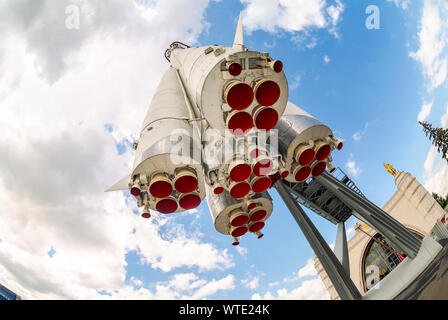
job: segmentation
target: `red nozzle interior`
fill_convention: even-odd
[[[173,187],[172,186],[169,182],[165,181],[161,180],[163,181],[157,181],[151,184],[150,188],[150,192],[154,197],[159,198],[165,198],[169,196],[170,196],[173,191]]]
[[[259,210],[258,210],[251,215],[250,218],[251,221],[256,222],[262,220],[266,217],[267,213],[266,210],[262,209],[261,209]]]
[[[253,128],[253,119],[251,115],[249,113],[245,112],[239,112],[232,115],[228,122],[228,127],[232,134],[237,136],[241,136],[245,134],[250,130]]]
[[[241,215],[235,218],[231,221],[231,225],[235,227],[239,227],[244,225],[249,221],[249,217],[246,215]]]
[[[315,156],[315,152],[314,149],[310,148],[302,152],[302,153],[299,157],[298,161],[300,165],[305,166],[312,162]]]
[[[271,173],[274,163],[269,159],[266,158],[259,161],[254,165],[253,170],[254,175],[259,176],[265,176]]]
[[[254,93],[252,87],[245,83],[241,82],[232,86],[226,95],[226,100],[230,107],[235,110],[244,110],[252,104],[254,97]]]
[[[130,191],[131,194],[136,197],[140,195],[141,193],[141,192],[140,188],[136,187],[132,187]]]
[[[327,165],[325,161],[320,161],[322,162],[317,163],[312,170],[312,175],[314,176],[318,176],[322,174],[325,170]]]
[[[179,201],[180,206],[184,209],[189,210],[198,207],[201,202],[201,198],[196,194],[195,193],[191,194],[183,195]]]
[[[234,198],[239,199],[245,196],[249,193],[250,189],[250,187],[249,183],[245,182],[241,182],[233,186],[230,191],[230,195]]]
[[[146,212],[142,213],[142,218],[147,219],[148,219],[152,216],[151,215],[149,212]]]
[[[343,147],[343,143],[341,142],[339,142],[337,146],[337,150],[341,150]]]
[[[278,73],[282,71],[283,69],[283,63],[279,60],[278,60],[274,63],[273,67],[274,71]]]
[[[240,182],[246,180],[251,174],[252,170],[249,164],[244,163],[240,164],[239,164],[232,168],[229,175],[232,180],[236,182]]]
[[[295,176],[295,180],[299,182],[305,181],[309,176],[311,172],[311,168],[307,166],[298,170]]]
[[[325,159],[330,155],[331,149],[330,145],[326,144],[322,146],[318,149],[318,150],[316,154],[316,159],[319,161],[321,161]]]
[[[242,70],[242,66],[238,63],[232,63],[229,67],[228,69],[229,73],[233,76],[237,76],[241,74]]]
[[[255,208],[256,207],[256,203],[251,203],[248,205],[248,209],[251,210]]]
[[[224,189],[224,188],[219,186],[217,187],[213,190],[214,192],[214,194],[218,195],[223,193]]]
[[[285,170],[281,175],[282,178],[284,179],[288,177],[289,175],[289,171],[287,170]]]
[[[163,199],[156,203],[156,210],[161,213],[166,214],[175,212],[178,208],[178,204],[177,203],[174,199],[168,198],[167,199]]]
[[[239,227],[232,231],[231,235],[234,237],[240,237],[247,233],[248,229],[247,226],[242,226],[240,227]]]
[[[256,114],[255,123],[256,127],[261,130],[265,130],[267,131],[273,129],[277,123],[279,118],[276,110],[272,108],[265,108]]]
[[[251,156],[249,157],[254,159],[258,157],[260,153],[259,149],[258,148],[254,148],[253,151],[252,149],[249,155]]]
[[[256,193],[262,193],[269,189],[271,186],[271,179],[268,177],[261,177],[252,184],[252,190]]]
[[[273,186],[281,177],[279,173],[277,171],[276,173],[269,176],[269,177],[271,181],[271,186]]]
[[[270,80],[267,80],[260,84],[257,89],[256,94],[256,98],[260,105],[265,106],[270,106],[276,103],[280,96],[280,89],[279,85],[275,82]]]
[[[190,193],[197,189],[198,184],[198,180],[194,176],[186,175],[179,178],[175,181],[175,188],[178,192],[183,193]]]
[[[264,228],[265,224],[264,222],[260,221],[261,222],[257,222],[251,225],[249,229],[250,232],[256,232]]]

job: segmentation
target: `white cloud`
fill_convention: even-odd
[[[424,163],[424,177],[430,177],[433,171],[434,165],[435,160],[438,155],[437,149],[435,146],[431,146],[426,159]]]
[[[424,185],[426,189],[430,192],[434,192],[439,194],[444,195],[448,194],[448,164],[446,160],[442,158],[442,155],[438,152],[436,147],[432,145],[429,150],[423,167],[424,171],[423,173]],[[448,116],[448,106],[445,114],[441,116],[440,120],[442,128],[446,128]]]
[[[410,0],[387,0],[387,2],[393,2],[397,7],[401,7],[402,9],[407,10],[408,6],[410,2]]]
[[[247,254],[248,251],[247,248],[240,245],[237,245],[239,246],[235,246],[237,247],[235,248],[238,253],[243,256]]]
[[[433,102],[429,102],[431,103],[425,103],[423,104],[421,109],[418,115],[417,120],[423,122],[428,117],[430,113],[432,108]]]
[[[300,286],[296,288],[289,291],[286,289],[279,289],[273,294],[268,291],[262,296],[258,293],[254,294],[252,297],[253,300],[326,300],[331,299],[323,283],[319,277],[317,277],[312,279],[303,281]]]
[[[424,185],[426,189],[430,192],[434,192],[441,195],[445,195],[448,194],[448,165],[445,160],[440,160],[439,158],[438,167],[435,171],[430,178],[426,179]],[[442,156],[438,155],[440,158]]]
[[[432,145],[429,150],[424,165],[424,170],[423,174],[424,184],[425,188],[430,192],[434,192],[441,195],[445,195],[448,194],[448,164],[446,160],[442,158],[441,153],[438,152],[436,147]],[[446,128],[448,116],[448,106],[445,114],[441,116],[441,127]]]
[[[276,286],[282,283],[279,281],[273,281],[275,282],[270,282],[268,285],[271,287]]]
[[[118,193],[103,193],[105,189],[127,173],[131,164],[133,151],[128,148],[119,156],[115,144],[135,139],[139,131],[140,121],[161,75],[168,66],[162,54],[170,42],[180,39],[192,45],[206,24],[202,16],[208,2],[204,0],[186,1],[152,1],[136,6],[131,2],[112,0],[107,3],[97,0],[75,2],[81,9],[81,29],[71,31],[65,28],[65,6],[73,1],[22,1],[0,2],[0,35],[2,39],[0,61],[0,151],[0,210],[3,214],[0,223],[0,280],[27,299],[81,299],[104,298],[97,291],[115,292],[112,297],[180,298],[181,279],[174,276],[175,283],[161,283],[155,292],[126,285],[126,253],[136,251],[147,266],[165,271],[174,271],[180,267],[195,267],[199,272],[217,269],[224,270],[233,266],[232,256],[184,229],[167,217],[154,213],[150,221],[145,221],[132,213],[136,208],[135,201]],[[230,275],[218,280],[190,279],[197,290],[188,297],[199,299],[233,286],[234,278]],[[161,228],[169,226],[172,231],[162,235]],[[47,253],[52,247],[56,252],[51,259]],[[113,133],[105,129],[106,124],[112,125]]]
[[[317,272],[314,266],[314,260],[312,259],[308,259],[307,263],[304,267],[299,270],[297,275],[299,280],[305,277],[313,276],[317,274]]]
[[[363,129],[361,129],[355,132],[352,136],[353,140],[355,140],[357,142],[361,141],[362,138],[365,133],[367,132],[368,128],[368,123],[366,123]]]
[[[308,259],[306,265],[297,271],[292,277],[288,277],[282,280],[284,281],[281,282],[285,283],[294,282],[302,279],[308,277],[317,275],[317,272],[314,266],[314,259]]]
[[[272,33],[282,30],[290,32],[306,32],[312,29],[317,29],[328,28],[329,32],[338,37],[336,28],[341,19],[344,8],[343,4],[338,0],[333,1],[329,6],[325,0],[278,0],[274,1],[270,0],[240,0],[245,7],[243,14],[245,26],[249,32],[259,29]]]
[[[302,77],[302,75],[298,74],[294,76],[293,76],[292,80],[288,85],[290,90],[296,90],[300,85]]]
[[[257,277],[249,277],[251,278],[243,279],[241,281],[244,285],[246,287],[252,290],[254,290],[258,288],[259,284],[259,278]]]
[[[356,162],[353,158],[353,154],[350,154],[349,159],[346,163],[346,169],[348,170],[349,174],[353,176],[355,178],[359,177],[362,171],[358,164]]]
[[[323,59],[325,63],[326,64],[327,64],[331,61],[329,57],[326,55],[325,55]]]
[[[415,52],[411,52],[410,56],[416,60],[421,64],[423,74],[429,82],[427,90],[431,91],[443,84],[447,78],[448,68],[448,54],[445,49],[448,41],[448,14],[442,9],[448,7],[440,0],[425,0],[424,4],[422,17],[420,23],[420,30],[418,35],[419,41],[419,49]]]
[[[218,280],[214,279],[208,281],[204,279],[200,279],[197,275],[190,273],[185,274],[175,274],[169,281],[157,282],[154,290],[150,290],[144,287],[134,288],[136,287],[128,286],[116,291],[106,291],[106,295],[102,296],[101,299],[106,299],[153,300],[171,300],[175,299],[182,300],[195,300],[204,299],[215,294],[219,291],[222,291],[234,289],[235,283],[234,275],[228,275],[225,277]]]
[[[448,105],[447,105],[445,114],[443,116],[442,114],[441,121],[441,127],[447,129],[448,127]]]

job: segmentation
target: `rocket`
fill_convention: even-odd
[[[244,45],[241,13],[232,47],[217,45],[192,47],[177,41],[171,44],[164,54],[170,64],[156,90],[142,124],[139,139],[134,145],[135,157],[132,172],[106,191],[130,190],[131,195],[135,197],[143,218],[150,218],[152,210],[164,214],[172,214],[197,208],[206,197],[215,228],[219,232],[230,237],[232,245],[238,245],[241,237],[250,232],[257,238],[263,238],[262,230],[273,211],[273,203],[268,191],[278,179],[284,179],[293,183],[303,183],[321,174],[326,170],[333,171],[331,152],[342,148],[344,142],[333,137],[331,129],[318,121],[315,117],[288,101],[288,84],[281,61],[264,52],[251,51]]]

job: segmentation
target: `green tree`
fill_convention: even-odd
[[[447,160],[448,163],[448,129],[438,128],[433,128],[431,124],[426,122],[423,122],[419,121],[419,123],[423,128],[423,130],[428,138],[431,140],[433,145],[438,148],[437,149],[439,153],[441,153],[443,159]]]
[[[436,193],[432,193],[432,195],[434,198],[439,204],[443,209],[447,210],[448,208],[448,194],[444,197]]]

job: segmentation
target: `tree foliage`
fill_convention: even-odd
[[[433,198],[436,200],[443,209],[448,209],[448,194],[444,197],[436,193],[432,193]]]
[[[437,151],[442,154],[442,158],[448,161],[448,129],[438,128],[433,128],[431,124],[426,122],[423,122],[419,121],[419,123],[423,128],[423,130],[428,138],[431,140],[433,145],[437,147]]]

